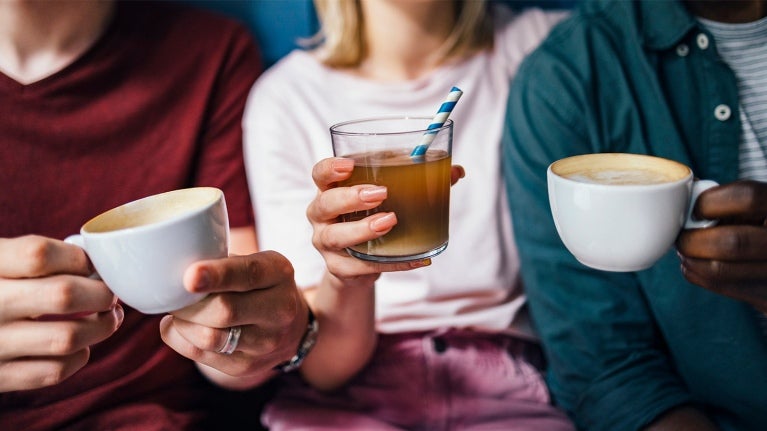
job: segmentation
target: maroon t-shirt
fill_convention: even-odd
[[[33,84],[23,85],[0,73],[0,238],[36,233],[61,239],[77,231],[84,222],[106,209],[147,195],[190,186],[215,186],[224,190],[231,227],[252,225],[253,218],[243,166],[241,120],[248,91],[262,69],[255,45],[244,27],[226,18],[176,3],[118,2],[116,16],[107,31],[84,55],[62,70]],[[158,325],[161,316],[145,316],[127,307],[124,323],[111,338],[92,347],[89,364],[59,385],[42,389],[0,394],[0,430],[89,429],[95,430],[134,429],[141,430],[198,429],[211,422],[210,413],[232,395],[216,389],[201,377],[192,362],[171,350],[160,339]],[[246,423],[255,413],[252,409],[231,422]]]

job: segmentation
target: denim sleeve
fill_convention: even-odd
[[[567,48],[564,39],[543,46],[524,62],[513,83],[509,99],[502,154],[506,185],[513,216],[514,231],[521,257],[523,278],[534,323],[542,339],[549,364],[548,381],[555,401],[574,418],[579,427],[592,431],[640,429],[668,409],[691,400],[673,368],[636,273],[608,273],[587,268],[573,258],[559,239],[550,212],[545,171],[551,162],[568,155],[608,151],[609,143],[602,142],[600,136],[608,125],[600,124],[597,110],[610,108],[605,106],[594,106],[598,83],[590,82],[589,60],[574,61],[561,54],[584,48]]]

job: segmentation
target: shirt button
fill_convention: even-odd
[[[687,56],[689,53],[689,47],[687,44],[681,43],[683,44],[678,45],[676,49],[676,52],[678,56],[683,57]]]
[[[725,104],[720,104],[715,108],[714,112],[715,118],[721,121],[725,121],[729,119],[731,115],[731,110],[729,106]]]
[[[696,41],[698,46],[701,50],[705,50],[708,48],[709,44],[709,39],[707,35],[703,33],[697,35]]]

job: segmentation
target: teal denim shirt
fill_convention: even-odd
[[[503,150],[504,169],[515,234],[522,261],[522,272],[534,322],[542,338],[549,363],[548,381],[556,402],[568,411],[582,429],[620,431],[640,429],[670,408],[684,404],[696,405],[726,430],[767,430],[767,335],[761,330],[756,312],[747,305],[690,284],[682,277],[678,258],[672,249],[651,269],[634,273],[610,273],[590,269],[575,261],[558,238],[550,213],[546,182],[546,167],[556,159],[577,154],[599,152],[626,152],[658,155],[688,164],[697,176],[726,183],[737,179],[739,128],[737,84],[733,73],[717,56],[714,40],[678,1],[585,0],[578,11],[554,29],[545,42],[524,62],[514,80],[509,100]]]

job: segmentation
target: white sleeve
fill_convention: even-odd
[[[286,256],[294,266],[297,284],[303,288],[315,285],[322,276],[325,266],[321,256],[312,245],[312,228],[306,217],[306,208],[316,194],[316,189],[310,173],[316,160],[311,146],[313,138],[307,128],[302,127],[300,112],[288,102],[302,99],[291,93],[290,70],[281,70],[274,66],[256,82],[250,93],[243,120],[245,162],[256,221],[259,249],[264,250],[275,250]]]

